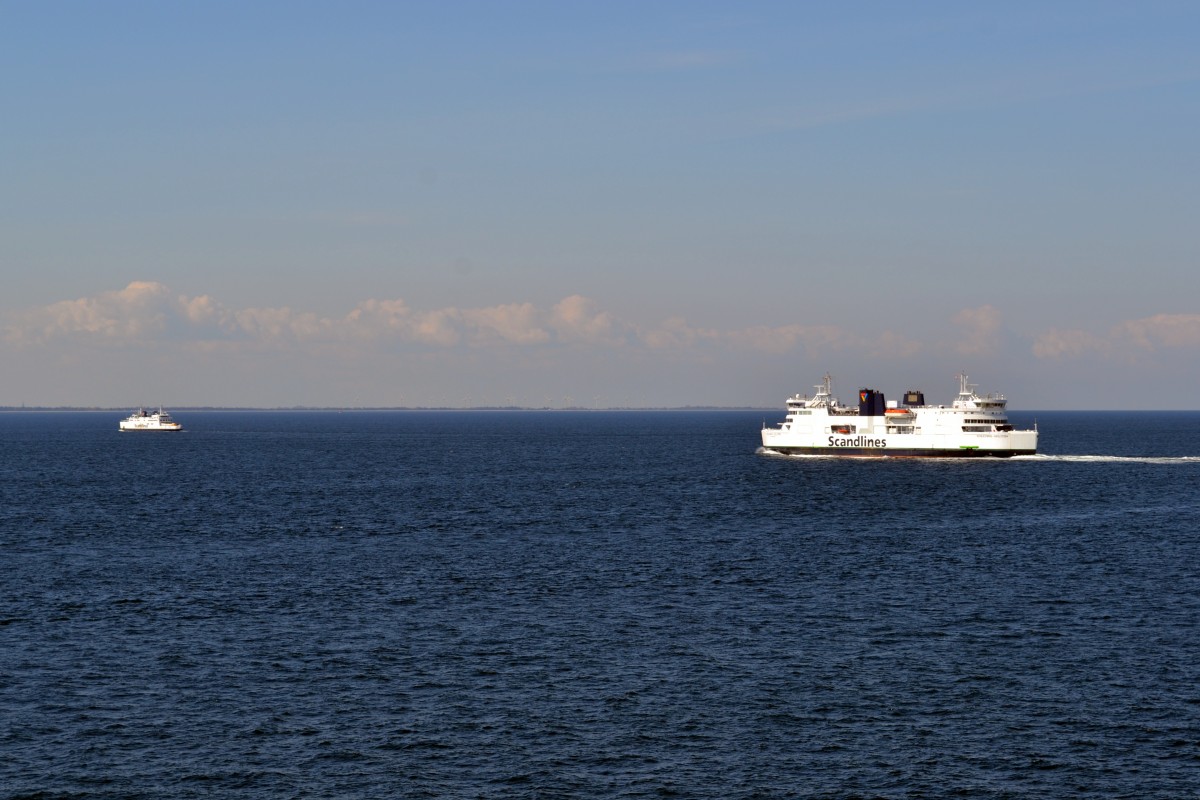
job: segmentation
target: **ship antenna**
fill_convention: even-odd
[[[972,385],[968,383],[968,376],[965,369],[956,375],[960,382],[960,396],[963,396],[971,394],[970,389]]]

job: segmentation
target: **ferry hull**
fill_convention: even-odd
[[[799,434],[766,428],[761,436],[764,449],[783,454],[796,454],[841,457],[969,458],[991,457],[1002,458],[1020,455],[1035,455],[1037,451],[1037,434],[1033,431],[1017,431],[1005,433],[993,433],[942,435],[859,434],[855,436]]]
[[[956,449],[904,448],[845,448],[778,446],[764,445],[764,450],[785,455],[802,455],[836,457],[877,457],[900,458],[1006,458],[1023,455],[1036,455],[1036,449],[1021,450],[1007,449],[986,449],[973,447]]]

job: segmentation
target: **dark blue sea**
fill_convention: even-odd
[[[1008,460],[845,460],[761,455],[758,430],[783,412],[176,412],[181,434],[118,433],[119,413],[0,413],[0,798],[1200,798],[1200,413],[1038,413],[1041,456]],[[1022,427],[1036,415],[1009,414]]]

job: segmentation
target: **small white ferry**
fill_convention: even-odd
[[[1006,398],[999,394],[978,395],[964,374],[959,374],[960,392],[950,405],[927,405],[922,391],[907,390],[900,401],[886,401],[883,393],[870,389],[860,389],[858,406],[843,406],[831,394],[831,377],[826,375],[812,398],[795,395],[787,400],[785,420],[776,427],[762,429],[762,448],[776,453],[833,456],[954,457],[1006,457],[1036,454],[1038,430],[1015,430],[1006,417]]]
[[[140,408],[128,417],[119,422],[119,431],[178,431],[182,429],[182,424],[173,420],[169,414],[160,407],[156,412],[147,412],[144,408]]]

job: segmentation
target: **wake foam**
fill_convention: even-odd
[[[916,460],[941,461],[960,463],[981,461],[988,462],[1004,461],[1023,462],[1108,463],[1166,464],[1200,464],[1200,456],[1155,457],[1077,454],[1073,455],[1036,454],[1014,456],[1006,458],[964,458],[942,457],[917,457]],[[847,458],[908,460],[909,457],[894,457],[885,455],[871,456],[852,456],[837,454],[786,454],[764,447],[757,447],[756,454],[792,459],[820,459],[843,460]]]
[[[1132,463],[1155,464],[1180,464],[1189,463],[1200,464],[1200,456],[1156,457],[1101,455],[1069,455],[1037,454],[1024,456],[1015,456],[1010,459],[1016,461],[1046,461],[1080,463]]]

